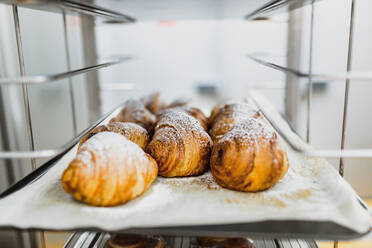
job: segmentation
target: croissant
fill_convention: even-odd
[[[146,150],[157,162],[159,167],[159,175],[166,177],[189,176],[202,174],[207,169],[210,156],[211,146],[211,139],[207,133],[196,119],[183,111],[175,109],[170,109],[161,115],[156,125],[154,134]]]
[[[166,108],[167,106],[164,101],[161,100],[159,92],[155,92],[153,93],[141,98],[141,101],[145,106],[151,113],[156,114],[161,110]]]
[[[140,195],[147,190],[156,177],[158,170],[157,164],[153,158],[147,154],[138,146],[123,136],[119,134],[111,132],[102,132],[95,135],[82,144],[77,153],[75,158],[64,172],[62,176],[62,185],[65,191],[73,196],[75,199],[94,206],[115,206],[126,202]]]
[[[264,120],[252,118],[247,118],[242,121],[238,121],[214,146],[212,152],[210,165],[212,174],[218,184],[226,188],[239,191],[254,192],[264,190],[271,187],[280,179],[284,176],[288,168],[289,164],[286,153],[280,146],[277,135],[273,129]]]
[[[169,104],[167,104],[160,98],[160,94],[159,92],[155,92],[153,93],[143,97],[140,99],[141,101],[149,111],[155,115],[164,110],[167,109],[178,107],[183,107],[187,105],[189,101],[189,99],[183,98],[179,98],[173,101]]]
[[[193,117],[197,120],[198,120],[201,125],[206,132],[208,129],[208,119],[200,109],[193,107],[177,107],[175,108],[166,109],[164,110],[159,112],[158,117],[167,112],[172,111],[181,111],[192,116]]]
[[[205,131],[208,131],[208,120],[207,118],[201,110],[197,108],[193,107],[183,107],[183,108],[188,114],[192,116],[199,121],[199,122]]]
[[[150,138],[148,132],[142,127],[134,123],[124,122],[110,122],[110,123],[106,125],[102,125],[94,129],[84,137],[82,139],[79,145],[80,146],[87,140],[97,133],[109,131],[107,132],[113,132],[118,133],[122,135],[139,146],[143,149],[145,149],[145,148],[149,142]]]
[[[110,122],[130,122],[138,124],[143,127],[150,133],[156,120],[156,118],[145,106],[140,100],[130,99],[125,103],[125,107],[124,108],[117,116],[113,118]]]
[[[257,108],[253,103],[251,100],[247,99],[246,102],[234,101],[228,101],[224,103],[219,104],[212,109],[211,114],[208,120],[211,124],[215,122],[216,119],[220,116],[222,116],[229,113],[241,113],[252,117],[257,116],[261,115],[260,114]]]
[[[234,125],[236,121],[249,118],[262,118],[261,114],[259,113],[257,108],[252,103],[236,102],[228,102],[223,104],[217,105],[212,111],[210,116],[208,120],[210,127],[209,133],[212,139],[215,143],[219,141]]]
[[[178,98],[174,100],[165,108],[185,107],[187,106],[187,105],[190,101],[190,99],[184,98]]]

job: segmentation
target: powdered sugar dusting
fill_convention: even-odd
[[[133,119],[138,120],[138,121],[144,118],[144,115],[150,115],[151,117],[151,113],[146,109],[144,104],[141,101],[137,100],[131,99],[126,102],[126,104],[125,111],[130,110],[131,115]],[[155,118],[154,116],[153,118]]]
[[[225,134],[224,139],[230,139],[235,137],[239,137],[246,138],[251,141],[262,139],[268,140],[268,141],[276,139],[277,137],[274,130],[270,127],[268,123],[264,121],[252,118],[247,118],[243,120],[238,120],[230,130]]]
[[[190,115],[186,113],[181,109],[174,108],[167,111],[162,114],[160,119],[156,125],[156,130],[160,128],[165,125],[165,126],[170,125],[174,127],[175,129],[184,133],[184,135],[190,135],[187,133],[191,131],[191,134],[196,135],[204,134],[205,136],[209,138],[209,136],[202,127],[200,123],[200,122]]]
[[[92,153],[94,153],[95,157],[98,157],[102,160],[103,164],[108,160],[108,154],[114,153],[115,155],[119,155],[126,158],[129,164],[131,164],[133,159],[137,160],[135,161],[146,163],[146,157],[144,151],[137,145],[129,140],[125,137],[119,134],[112,132],[100,132],[93,136],[88,140],[81,146],[77,155],[75,159],[81,160],[85,164],[89,166],[91,165],[90,161],[92,161]]]

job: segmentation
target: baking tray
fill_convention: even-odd
[[[0,196],[0,226],[4,228],[58,230],[76,230],[141,232],[154,234],[195,236],[200,235],[235,237],[240,236],[253,236],[283,238],[332,239],[345,240],[361,237],[370,231],[370,214],[348,183],[338,175],[337,171],[324,159],[306,157],[291,150],[287,144],[281,140],[290,160],[290,168],[286,176],[271,189],[257,193],[244,193],[227,190],[220,187],[214,182],[210,172],[198,177],[168,179],[159,177],[145,194],[122,206],[106,208],[88,206],[76,201],[62,190],[60,179],[63,170],[73,158],[77,149],[76,145],[57,158],[50,160],[37,170],[10,188]],[[293,131],[284,119],[266,99],[260,97],[260,107],[264,106],[278,125],[300,145],[309,148]],[[121,110],[118,108],[101,121],[105,123]]]

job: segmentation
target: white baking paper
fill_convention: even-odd
[[[324,159],[305,157],[296,153],[290,149],[286,143],[282,142],[288,153],[290,167],[288,172],[283,179],[272,188],[263,192],[255,193],[243,193],[224,189],[217,185],[209,172],[197,177],[169,179],[158,177],[149,190],[139,197],[123,205],[115,207],[92,207],[76,201],[62,189],[60,178],[63,171],[76,154],[76,147],[69,152],[51,169],[37,181],[0,201],[0,226],[11,226],[19,228],[35,228],[63,230],[81,228],[98,228],[110,231],[134,227],[176,226],[185,225],[218,224],[253,222],[269,220],[289,220],[332,221],[360,233],[366,232],[370,226],[370,217],[368,212],[362,208],[355,197],[355,193],[348,183],[340,177],[335,169]],[[255,97],[269,111],[275,121],[301,146],[307,146],[292,131],[273,106],[256,93]]]

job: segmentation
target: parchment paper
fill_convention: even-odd
[[[11,226],[21,228],[35,228],[63,230],[81,228],[98,228],[111,231],[133,227],[143,227],[238,223],[271,220],[290,220],[331,221],[363,234],[370,228],[370,215],[358,202],[352,189],[347,182],[340,177],[335,169],[324,159],[304,157],[291,150],[286,143],[282,142],[288,154],[290,165],[289,171],[282,180],[269,190],[258,193],[243,193],[224,189],[215,183],[210,172],[198,177],[167,179],[158,177],[148,191],[141,196],[123,205],[115,207],[92,207],[76,201],[62,189],[60,178],[62,173],[76,153],[76,147],[69,152],[51,169],[37,181],[0,201],[0,226]],[[255,98],[269,111],[276,122],[284,129],[302,146],[307,146],[304,142],[292,132],[285,121],[270,103],[259,95],[255,94]]]

